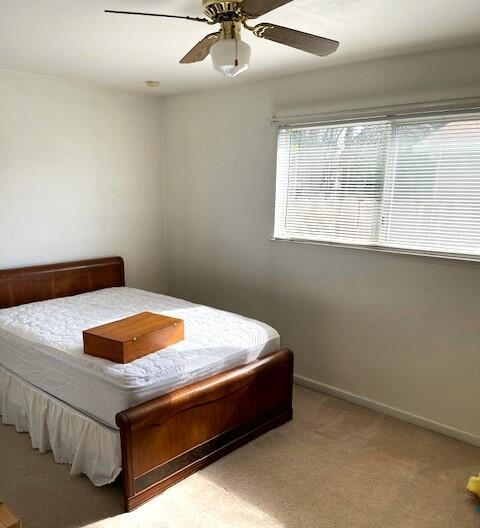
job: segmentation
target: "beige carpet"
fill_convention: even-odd
[[[308,528],[467,528],[480,526],[480,513],[476,511],[476,502],[464,493],[465,478],[480,471],[480,450],[414,426],[302,388],[295,388],[295,420],[289,424],[267,434],[179,484],[132,514],[121,514],[121,488],[115,486],[99,489],[93,487],[86,478],[70,476],[68,466],[56,465],[49,454],[43,455],[31,449],[27,435],[17,433],[10,427],[0,425],[0,495],[23,520],[25,528],[52,528],[63,527],[116,528],[130,527],[195,528],[230,527],[243,528],[297,527]]]

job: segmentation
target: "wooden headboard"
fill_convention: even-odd
[[[12,269],[0,270],[0,308],[5,308],[33,302],[74,295],[100,289],[125,285],[124,264],[122,257],[113,257],[98,259]]]

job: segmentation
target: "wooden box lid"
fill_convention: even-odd
[[[21,523],[19,519],[7,508],[6,503],[5,505],[0,498],[0,528],[21,528]]]
[[[84,345],[84,352],[89,355],[100,357],[119,363],[127,363],[172,345],[184,339],[184,325],[183,320],[148,312],[143,312],[127,318],[83,331]]]

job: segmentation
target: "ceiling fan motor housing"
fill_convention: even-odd
[[[206,15],[216,22],[220,22],[229,20],[233,20],[238,18],[239,8],[242,0],[232,1],[203,0],[203,10]]]

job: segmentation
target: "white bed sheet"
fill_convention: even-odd
[[[127,287],[105,289],[80,295],[34,303],[0,310],[0,365],[34,386],[111,427],[115,427],[115,415],[120,411],[211,375],[249,362],[277,350],[280,346],[278,333],[266,324],[234,314],[170,297]],[[124,365],[83,354],[82,330],[132,315],[142,311],[149,311],[183,319],[185,323],[185,340],[164,350]]]

